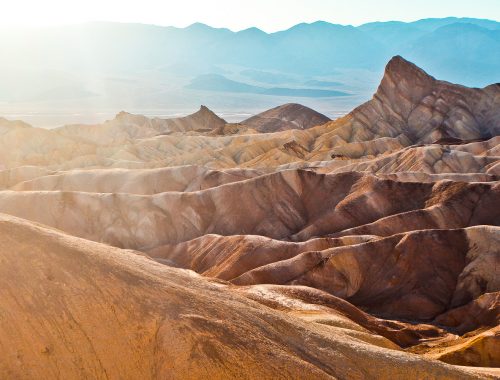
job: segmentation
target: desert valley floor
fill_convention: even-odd
[[[50,130],[33,127],[21,121],[0,120],[0,378],[5,379],[278,379],[488,379],[500,376],[500,83],[476,89],[439,81],[399,56],[388,62],[383,79],[372,99],[336,121],[298,104],[285,104],[237,124],[228,123],[204,106],[190,116],[173,119],[152,118],[121,112],[113,119],[97,125],[70,125]]]

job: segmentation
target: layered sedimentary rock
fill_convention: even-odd
[[[414,379],[425,377],[444,378],[448,377],[479,378],[472,370],[461,369],[394,350],[390,342],[379,336],[358,330],[363,329],[352,320],[351,327],[327,326],[280,313],[250,300],[222,283],[206,280],[191,272],[168,268],[138,254],[71,237],[41,226],[7,216],[0,216],[0,283],[0,307],[3,326],[10,328],[0,328],[0,375],[5,378],[194,378],[274,378],[278,375],[287,378],[367,378],[396,377]]]
[[[0,212],[30,220],[1,216],[0,282],[0,319],[13,329],[0,328],[1,377],[41,378],[49,377],[194,378],[221,377],[275,378],[277,374],[290,378],[437,378],[495,377],[495,369],[469,370],[452,365],[498,367],[500,235],[500,85],[474,89],[439,81],[399,56],[390,61],[374,98],[334,122],[302,105],[287,104],[237,124],[229,124],[205,107],[190,116],[172,119],[153,118],[121,112],[112,120],[90,126],[74,125],[46,130],[0,118]],[[29,325],[27,314],[37,318]]]
[[[472,89],[436,80],[419,68],[400,57],[395,57],[387,65],[384,77],[373,99],[355,110],[339,123],[344,133],[349,133],[350,140],[359,141],[374,140],[381,137],[398,137],[413,143],[430,143],[446,139],[467,140],[490,138],[500,133],[500,121],[497,109],[500,101],[500,85],[495,84],[482,89]]]
[[[126,248],[146,250],[167,244],[181,243],[208,234],[232,235],[241,234],[262,235],[277,239],[304,241],[317,236],[379,235],[386,236],[418,229],[459,228],[484,224],[497,224],[500,217],[499,198],[500,186],[496,183],[455,183],[451,182],[425,183],[397,182],[357,173],[345,173],[334,175],[320,175],[306,170],[278,172],[199,191],[187,192],[166,192],[150,195],[140,195],[124,193],[103,193],[52,191],[0,191],[0,211],[55,227],[77,236]]]
[[[438,325],[446,325],[463,334],[478,327],[496,323],[497,300],[480,300],[488,293],[500,291],[497,268],[500,263],[500,228],[479,226],[465,229],[449,230],[421,230],[383,238],[375,236],[353,236],[335,239],[329,238],[315,239],[302,243],[283,242],[259,237],[238,237],[206,236],[186,243],[156,248],[149,252],[152,257],[175,266],[193,269],[202,274],[227,280],[238,285],[271,284],[292,285],[303,285],[319,289],[347,300],[375,314],[406,319],[429,320],[435,319]],[[447,312],[456,307],[456,312]],[[470,314],[471,321],[464,317]],[[481,308],[485,303],[490,306]],[[483,310],[493,307],[492,311]]]
[[[150,119],[144,116],[131,114],[123,111],[117,114],[113,120],[110,120],[101,125],[75,125],[65,126],[54,130],[58,135],[73,138],[78,138],[78,140],[99,145],[120,145],[135,140],[176,132],[186,132],[199,130],[204,131],[220,128],[226,124],[225,120],[219,117],[205,106],[201,106],[200,110],[188,116],[170,119],[164,119],[156,118]]]
[[[16,176],[6,172],[5,177],[6,188],[18,191],[53,191],[103,193],[122,193],[144,195],[151,195],[166,192],[186,192],[203,190],[229,183],[241,181],[260,176],[266,172],[250,169],[236,169],[215,170],[198,166],[183,166],[181,167],[171,167],[152,169],[90,169],[84,170],[37,172],[33,176],[34,168],[29,171],[25,169],[26,174]]]

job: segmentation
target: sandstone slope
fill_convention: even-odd
[[[387,377],[414,379],[423,378],[487,378],[483,375],[376,345],[349,334],[350,329],[305,322],[299,318],[283,315],[237,294],[224,284],[208,281],[190,272],[168,268],[138,254],[74,238],[44,227],[11,217],[0,216],[0,261],[0,305],[2,325],[11,327],[0,329],[0,374],[6,378],[208,378],[358,378],[373,379]]]

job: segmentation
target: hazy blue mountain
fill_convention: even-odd
[[[407,23],[395,21],[391,21],[389,22],[377,22],[365,24],[358,27],[358,29],[370,35],[375,39],[391,49],[396,49],[404,44],[417,39],[429,32],[411,23]]]
[[[352,68],[375,69],[384,65],[389,53],[384,45],[374,39],[368,34],[363,32],[352,26],[333,25],[322,21],[309,24],[299,24],[287,30],[269,35],[273,43],[272,58],[269,64],[292,72],[316,74],[326,74],[337,67]]]
[[[335,97],[339,97],[351,95],[344,92],[334,90],[330,90],[307,88],[292,88],[274,87],[272,88],[264,89],[261,93],[266,95],[270,95],[286,97],[301,97],[314,98]]]
[[[474,24],[460,23],[454,23],[439,28],[434,31],[423,36],[402,48],[403,54],[409,59],[416,62],[422,62],[421,67],[430,72],[435,76],[466,84],[478,85],[500,81],[500,29],[492,30],[481,27]]]
[[[347,96],[351,94],[334,90],[328,90],[312,88],[298,88],[276,87],[264,87],[251,85],[228,79],[222,75],[214,74],[208,74],[204,75],[201,75],[193,79],[190,84],[185,88],[205,91],[222,92],[258,94],[264,95],[315,98],[328,97]]]
[[[464,18],[448,17],[450,18],[432,19],[425,19],[414,22],[408,23],[398,21],[380,22],[374,22],[361,25],[358,29],[369,34],[375,39],[385,44],[397,47],[405,43],[416,40],[425,35],[438,29],[451,24],[472,24],[487,29],[496,30],[500,29],[500,23],[495,21],[469,18]]]
[[[206,75],[201,75],[193,79],[190,84],[186,86],[186,88],[199,90],[221,92],[232,92],[236,93],[240,92],[247,93],[258,93],[262,91],[260,87],[247,84],[231,80],[221,75],[215,74],[204,74]]]
[[[339,87],[343,86],[343,84],[339,82],[328,81],[316,80],[309,80],[304,83],[305,86],[316,87],[324,87],[326,88]]]
[[[500,24],[496,21],[482,19],[468,18],[446,17],[448,18],[430,18],[419,20],[409,24],[413,25],[418,28],[429,31],[433,31],[441,27],[452,24],[459,23],[464,23],[476,25],[488,29],[496,30],[500,29]]]
[[[471,62],[477,59],[468,55],[464,58],[457,47],[487,55],[492,59],[490,51],[497,46],[500,23],[486,20],[448,18],[423,20],[412,23],[393,22],[365,24],[359,27],[336,25],[321,21],[309,24],[299,24],[287,30],[268,34],[256,28],[249,29],[235,33],[227,29],[219,29],[196,23],[184,29],[135,24],[91,23],[75,26],[34,29],[4,29],[0,31],[0,47],[6,60],[0,61],[0,67],[4,69],[9,66],[57,69],[68,71],[79,69],[89,73],[100,72],[122,72],[184,66],[188,68],[193,65],[210,68],[219,65],[235,65],[256,70],[267,70],[311,76],[331,74],[338,68],[380,70],[389,58],[397,54],[406,54],[412,56],[414,51],[425,60],[417,63],[423,66],[433,66],[434,62],[440,62],[441,58],[425,51],[433,52],[438,48],[442,56],[462,58],[464,69],[469,69]],[[461,44],[443,45],[442,41],[449,38],[451,25],[463,25],[452,30],[457,41],[462,40]],[[470,37],[472,32],[490,36],[481,40],[480,49],[474,46],[476,39]],[[449,69],[459,70],[461,65]],[[499,61],[489,61],[493,65]]]
[[[251,69],[247,69],[240,72],[240,76],[241,75],[250,79],[257,82],[270,84],[292,83],[297,81],[297,78],[291,75],[286,74],[278,72],[271,72],[259,70]]]
[[[265,109],[287,101],[287,97],[321,98],[332,97],[331,103],[308,104],[332,117],[368,98],[374,91],[387,61],[394,55],[402,55],[439,78],[471,86],[481,87],[500,80],[500,23],[492,20],[446,18],[442,19],[426,19],[408,23],[394,21],[370,23],[358,27],[332,24],[320,21],[309,24],[303,23],[283,31],[269,34],[254,27],[238,32],[197,23],[185,28],[164,27],[148,25],[100,22],[47,28],[0,28],[0,112],[50,112],[54,108],[79,113],[82,108],[111,113],[124,108],[142,110],[148,108],[177,113],[197,109],[200,103],[212,103],[222,111]],[[342,83],[341,91],[353,95],[342,100],[336,92],[338,83]],[[218,97],[208,98],[209,91],[219,91]],[[232,90],[225,95],[224,86]],[[268,97],[258,97],[267,91]]]

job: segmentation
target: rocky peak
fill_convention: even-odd
[[[385,76],[410,78],[426,80],[430,78],[434,79],[422,69],[416,65],[409,61],[398,55],[393,57],[387,64],[385,70]]]
[[[198,111],[190,115],[183,117],[171,119],[167,119],[166,122],[168,123],[170,130],[184,131],[199,130],[204,129],[210,130],[222,127],[226,124],[226,121],[218,116],[211,110],[207,106],[201,105]]]
[[[122,110],[123,111],[120,111],[117,115],[116,113],[115,119],[123,119],[129,117],[131,114],[127,112]]]
[[[384,76],[373,98],[353,111],[344,121],[343,128],[351,141],[367,141],[383,137],[400,138],[405,144],[428,143],[452,139],[465,140],[484,139],[498,134],[498,114],[497,110],[498,98],[495,84],[484,89],[469,88],[436,79],[412,63],[399,56],[394,56],[387,65]]]
[[[377,95],[386,95],[391,101],[393,96],[397,97],[395,101],[402,98],[412,100],[420,99],[429,89],[436,80],[420,68],[414,64],[406,60],[400,56],[395,56],[390,60],[386,66],[384,76],[377,91]]]
[[[209,108],[204,105],[201,105],[199,111],[196,113],[210,115],[215,115],[215,113],[209,109]]]
[[[208,122],[211,126],[212,129],[215,126],[211,124],[217,124],[217,126],[224,124],[226,124],[226,121],[221,118],[215,113],[207,107],[205,105],[201,105],[199,111],[198,111],[194,114],[188,117],[192,117],[198,119],[196,120],[204,121]]]

